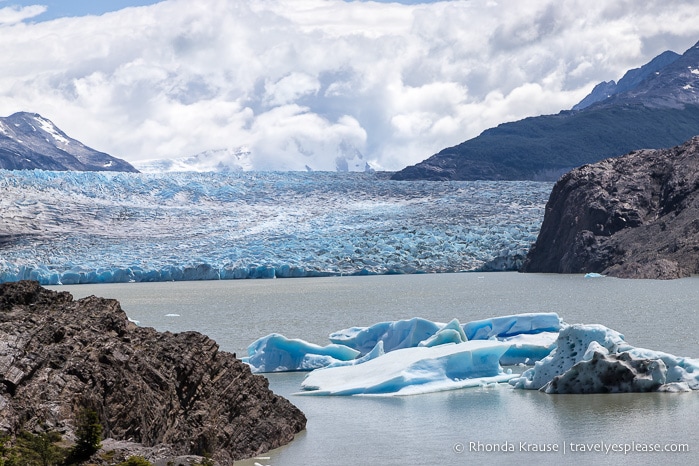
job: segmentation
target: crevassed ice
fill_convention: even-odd
[[[52,172],[38,171],[0,171],[0,282],[31,278],[49,284],[322,276],[350,274],[371,274],[468,271],[489,268],[491,262],[501,269],[514,268],[536,238],[552,183],[520,182],[399,182],[383,179],[380,174],[356,173],[280,173],[266,172],[142,174],[103,172]]]

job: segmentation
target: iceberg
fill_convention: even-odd
[[[454,319],[445,325],[432,336],[420,342],[417,346],[424,347],[430,347],[450,343],[459,343],[467,341],[467,338],[462,328],[457,319]]]
[[[332,344],[323,347],[298,339],[290,340],[280,334],[271,334],[256,341],[248,347],[248,356],[242,360],[249,364],[255,372],[296,371],[308,371],[318,368],[357,365],[391,352],[406,348],[428,348],[466,342],[467,338],[462,325],[455,319],[445,325],[417,317],[411,319],[378,323],[369,327],[353,327],[332,333],[329,338]],[[532,334],[517,334],[502,338],[490,337],[493,341],[500,340],[508,345],[499,362],[505,365],[530,364],[548,355],[555,346],[557,332],[540,332]],[[547,313],[541,314],[530,313],[503,317],[499,319],[488,319],[489,322],[509,322],[510,334],[517,329],[525,331],[542,328],[543,324],[537,327],[536,322],[550,324],[554,321],[559,322],[557,314]],[[517,323],[520,315],[523,323]]]
[[[332,344],[323,347],[298,339],[289,339],[279,334],[274,333],[253,342],[247,349],[248,356],[240,359],[250,365],[253,372],[308,371],[329,365],[336,362],[355,359],[360,353],[346,346]]]
[[[438,332],[442,326],[437,323],[421,318],[411,318],[413,319],[390,322],[381,322],[368,327],[354,327],[334,332],[329,336],[329,340],[333,343],[350,347],[358,351],[363,355],[368,353],[375,347],[378,342],[382,342],[385,353],[397,349],[417,346],[423,341],[430,338]]]
[[[478,339],[501,338],[521,334],[534,334],[542,332],[558,332],[561,328],[561,320],[557,313],[524,313],[474,321],[464,324],[464,331],[468,340]]]
[[[567,326],[559,333],[555,350],[521,375],[510,380],[510,384],[519,389],[531,389],[543,391],[547,393],[602,393],[699,390],[699,360],[674,356],[666,353],[634,347],[626,342],[623,335],[618,332],[598,324],[577,324]]]
[[[509,349],[509,344],[496,341],[472,341],[428,347],[402,348],[359,364],[319,369],[309,373],[302,383],[302,395],[381,395],[386,396],[409,395],[506,382],[516,376],[504,371],[499,363],[500,357]]]
[[[275,334],[259,339],[248,347],[248,357],[242,359],[256,372],[290,371],[294,370],[311,371],[302,383],[303,395],[409,395],[508,382],[516,389],[540,390],[552,394],[575,393],[609,393],[657,391],[674,392],[699,390],[699,359],[686,358],[630,345],[621,333],[598,324],[565,324],[556,313],[525,313],[479,320],[461,325],[457,319],[441,324],[420,318],[378,323],[369,327],[353,327],[330,334],[332,343],[325,347]],[[521,374],[513,374],[511,367],[504,371],[503,366],[532,365]]]

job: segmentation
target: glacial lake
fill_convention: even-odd
[[[118,299],[130,318],[162,331],[200,331],[215,339],[223,350],[245,356],[248,343],[273,332],[323,345],[331,332],[353,326],[367,326],[381,321],[420,317],[445,323],[456,317],[460,322],[522,312],[557,312],[567,323],[599,323],[623,333],[630,344],[699,359],[699,276],[671,281],[584,278],[580,275],[519,274],[514,272],[477,273],[149,283],[56,286],[51,288],[70,292],[77,298],[94,295]],[[272,389],[297,405],[308,416],[307,428],[291,444],[236,465],[429,465],[541,463],[545,461],[560,464],[699,464],[699,393],[590,395],[548,395],[533,391],[513,390],[508,384],[405,397],[317,397],[293,395],[299,390],[304,373],[267,374]],[[671,451],[642,451],[659,448]]]

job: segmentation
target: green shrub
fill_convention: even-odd
[[[153,464],[144,458],[140,456],[131,456],[125,461],[118,464],[117,466],[153,466]]]
[[[76,418],[76,444],[71,450],[69,456],[66,461],[67,464],[72,464],[79,463],[88,459],[101,448],[101,441],[102,427],[96,412],[88,409],[83,409],[78,414]]]

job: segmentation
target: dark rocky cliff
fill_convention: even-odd
[[[699,273],[699,137],[695,137],[680,146],[663,150],[638,150],[623,156],[580,167],[564,175],[554,186],[546,207],[544,220],[536,242],[527,255],[521,270],[525,272],[566,273],[581,273],[594,272],[626,278],[672,279]]]
[[[41,424],[63,433],[66,439],[73,435],[75,414],[84,407],[98,412],[105,438],[141,443],[172,455],[208,455],[221,464],[232,464],[233,460],[253,456],[290,442],[297,433],[305,428],[306,417],[287,400],[272,393],[265,378],[252,374],[247,366],[228,353],[219,351],[216,342],[197,332],[174,334],[138,327],[129,321],[117,301],[93,297],[74,301],[69,293],[44,290],[35,281],[0,284],[0,433],[16,434],[20,429],[37,430]]]

